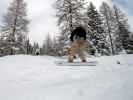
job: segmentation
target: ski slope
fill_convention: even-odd
[[[11,56],[1,57],[0,60],[0,100],[133,100],[133,55],[128,55],[125,54],[116,56],[107,57],[109,56],[100,57],[94,58],[96,57],[88,58],[88,60],[97,60],[98,62],[97,66],[56,66],[53,62],[60,60],[65,60],[65,58],[59,58],[47,56],[29,56],[23,55]]]

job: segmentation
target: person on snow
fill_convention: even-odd
[[[85,51],[87,50],[88,46],[86,39],[86,30],[81,26],[77,27],[72,31],[70,38],[71,44],[71,46],[68,50],[69,57],[68,58],[68,62],[73,62],[74,59],[76,54],[78,54],[80,58],[82,61],[82,62],[86,62]]]
[[[36,49],[35,54],[36,55],[38,56],[40,53],[40,49]]]

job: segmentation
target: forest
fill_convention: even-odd
[[[0,56],[11,55],[21,54],[32,55],[44,55],[59,56],[63,56],[67,55],[67,49],[69,48],[70,42],[69,38],[72,31],[74,29],[78,26],[82,25],[86,30],[87,32],[87,41],[91,43],[90,48],[89,46],[88,53],[90,54],[97,55],[95,54],[104,55],[117,55],[121,53],[122,52],[124,52],[128,54],[132,54],[133,52],[133,32],[131,31],[127,16],[117,5],[113,4],[113,6],[108,4],[109,3],[103,2],[100,6],[98,10],[92,2],[87,3],[83,0],[55,0],[57,1],[53,4],[56,12],[57,21],[57,25],[59,29],[59,33],[55,33],[57,34],[53,39],[49,33],[45,38],[44,36],[44,41],[43,45],[39,45],[38,43],[31,43],[29,36],[29,31],[28,26],[30,22],[27,17],[27,6],[28,6],[24,0],[13,0],[10,4],[5,15],[3,15],[3,18],[0,33]]]

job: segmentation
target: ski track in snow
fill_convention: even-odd
[[[34,56],[18,55],[16,56],[8,56],[0,58],[0,100],[133,100],[133,78],[132,80],[133,72],[133,55],[121,55],[109,57],[106,56],[102,57],[96,57],[88,58],[88,60],[97,60],[98,64],[95,66],[57,66],[53,63],[58,60],[67,60],[64,58],[53,57],[47,56]],[[120,64],[116,64],[119,60]]]

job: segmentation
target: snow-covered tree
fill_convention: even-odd
[[[109,45],[107,45],[111,48],[110,49],[111,54],[115,54],[114,43],[114,39],[113,37],[115,33],[114,29],[115,31],[115,26],[113,22],[114,22],[114,17],[112,13],[112,9],[111,8],[107,3],[103,2],[100,8],[101,17],[103,22],[103,26],[106,33],[106,39]]]
[[[58,37],[58,41],[57,45],[58,49],[58,54],[59,56],[63,56],[66,55],[64,51],[68,48],[66,47],[69,47],[69,41],[68,37],[66,37],[62,35]]]
[[[33,50],[32,46],[30,42],[29,37],[25,42],[26,54],[32,54]]]
[[[131,33],[128,44],[127,48],[128,47],[127,53],[133,54],[133,33]]]
[[[52,50],[53,54],[51,55],[55,56],[59,56],[60,46],[59,48],[60,45],[57,37],[55,36],[54,35],[53,42],[53,47],[52,45],[53,51]]]
[[[83,8],[84,4],[84,0],[56,0],[55,4],[56,12],[57,10],[56,15],[58,19],[58,24],[62,31],[66,33],[68,33],[72,31],[74,27],[78,25],[81,24],[82,20],[81,20],[83,16],[82,17],[81,11],[82,11],[84,7]]]
[[[43,55],[45,54],[45,46],[46,48],[45,43],[43,43],[40,49],[40,54]]]
[[[114,5],[113,9],[114,7],[114,13],[116,25],[117,30],[116,28],[115,41],[116,51],[119,52],[123,50],[124,48],[124,50],[128,49],[128,43],[130,34],[128,22],[127,17],[119,8]]]
[[[95,50],[96,51],[101,54],[103,55],[104,54],[109,54],[109,52],[108,47],[106,43],[106,39],[105,32],[103,26],[103,22],[102,22],[100,14],[98,12],[92,2],[90,2],[90,4],[87,9],[87,13],[88,19],[89,20],[88,23],[88,34],[89,40],[92,44],[92,45]],[[91,32],[90,30],[91,28]]]
[[[50,37],[50,34],[47,34],[45,38],[45,41],[44,41],[42,46],[40,50],[40,54],[42,55],[46,55],[57,56],[59,51],[58,43],[56,42],[58,42],[55,36],[53,39]]]
[[[6,38],[3,38],[3,42],[4,40],[5,42],[6,43],[4,48],[6,48],[11,51],[10,54],[14,54],[17,52],[15,51],[26,53],[26,51],[24,47],[25,41],[27,37],[28,30],[28,26],[27,28],[29,21],[27,20],[26,7],[26,2],[25,4],[24,0],[13,0],[10,4],[6,14],[5,14],[3,18],[2,33],[3,33],[2,36]]]
[[[51,54],[52,50],[53,43],[51,38],[50,35],[51,34],[47,34],[45,42],[45,53],[49,55]]]
[[[83,24],[83,14],[81,13],[84,8],[84,0],[56,0],[55,5],[56,11],[56,15],[58,19],[58,25],[60,30],[60,34],[59,41],[61,45],[61,46],[63,50],[65,46],[66,48],[69,44],[68,42],[69,40],[69,36],[72,31],[76,26],[81,25],[82,22]]]

